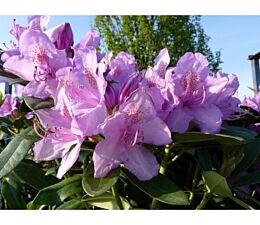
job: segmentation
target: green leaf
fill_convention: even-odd
[[[26,204],[22,196],[21,187],[19,187],[17,183],[13,180],[9,178],[7,178],[3,181],[2,186],[2,194],[7,204],[9,209],[26,209]]]
[[[254,141],[255,137],[256,137],[257,133],[248,129],[240,127],[227,125],[223,125],[221,130],[221,134],[224,134],[237,137],[243,138],[243,139],[245,143],[249,143],[253,141]]]
[[[17,177],[25,183],[39,191],[40,190],[46,187],[54,184],[59,182],[59,179],[51,175],[46,176],[44,171],[39,166],[39,165],[34,162],[30,160],[23,160],[13,171]]]
[[[157,200],[168,204],[175,205],[189,205],[189,202],[187,197],[183,191],[171,180],[165,176],[161,175],[160,174],[148,181],[142,182],[140,181],[134,176],[126,170],[124,170],[124,173],[131,183],[140,189],[148,195],[153,198],[157,199]]]
[[[244,153],[244,156],[241,161],[236,167],[232,175],[235,175],[240,173],[248,169],[255,161],[259,155],[260,153],[260,138],[256,138],[254,141],[246,145],[246,149]]]
[[[0,76],[7,77],[8,78],[15,79],[20,78],[15,75],[8,72],[6,72],[2,70],[0,70]]]
[[[28,84],[29,82],[24,80],[20,78],[15,78],[17,79],[13,79],[9,81],[9,85],[18,84],[23,85],[24,86]]]
[[[80,200],[76,199],[72,199],[72,200],[67,201],[59,206],[60,207],[55,208],[58,210],[65,210],[80,209],[86,209],[86,207],[85,203]]]
[[[211,160],[211,155],[208,150],[209,149],[203,148],[202,149],[198,149],[196,153],[198,158],[198,160],[200,164],[204,170],[211,170],[213,167],[212,158]]]
[[[30,203],[30,207],[33,208],[36,206],[47,205],[54,205],[62,203],[65,199],[75,194],[83,192],[82,186],[81,184],[82,176],[74,176],[66,179],[56,184],[47,187],[39,191],[34,200]]]
[[[225,178],[219,174],[213,171],[207,171],[203,173],[203,176],[204,182],[208,191],[216,195],[224,198],[227,197],[232,197],[232,193],[229,187]]]
[[[233,197],[230,198],[239,205],[246,209],[254,210],[254,208],[253,208],[249,205],[237,198]]]
[[[260,171],[255,171],[248,174],[249,175],[242,176],[237,180],[236,181],[232,186],[235,187],[239,187],[243,186],[252,185],[260,183]]]
[[[107,193],[103,193],[102,195],[94,197],[89,198],[89,197],[84,199],[84,201],[85,201],[90,205],[104,209],[109,209],[113,210],[114,209],[118,210],[119,208],[117,203],[116,202],[115,197],[111,194],[113,193],[108,192]],[[125,200],[122,198],[121,197],[121,201],[123,205],[124,209],[129,209],[130,207],[129,203]]]
[[[29,97],[28,96],[24,98],[24,100],[28,107],[32,110],[37,110],[46,108],[50,108],[54,106],[54,101],[53,99],[49,97],[50,98],[43,99],[31,97]]]
[[[240,145],[244,143],[246,141],[241,137],[239,137],[221,134],[209,134],[198,132],[188,132],[180,134],[175,134],[173,138],[176,145],[180,144],[184,144],[193,145],[191,146],[197,145],[201,146],[202,142],[205,146],[205,143],[208,143],[209,145],[216,144],[236,145]]]
[[[17,166],[24,158],[34,143],[38,138],[37,136],[33,136],[35,133],[33,127],[28,127],[30,128],[25,129],[15,136],[13,140],[11,140],[5,148],[0,154],[0,178],[1,178],[7,174]],[[30,135],[34,137],[36,138],[26,138],[26,135]]]
[[[84,171],[82,182],[82,186],[83,186],[85,192],[90,196],[96,196],[100,195],[104,193],[112,187],[117,181],[119,177],[120,173],[120,168],[115,169],[110,172],[106,177],[102,178],[94,178],[93,176],[94,172],[93,163],[90,163]]]
[[[4,117],[0,117],[0,122],[5,123],[9,125],[12,125],[13,124],[9,119]]]

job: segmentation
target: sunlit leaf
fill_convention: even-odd
[[[108,190],[116,183],[118,179],[120,174],[120,170],[119,168],[115,169],[109,173],[106,177],[102,178],[94,178],[93,176],[94,170],[93,165],[91,162],[84,171],[82,182],[82,187],[83,185],[84,190],[88,195],[92,196],[96,196],[100,195],[104,193]]]
[[[232,193],[229,187],[225,178],[219,174],[213,171],[207,171],[203,173],[203,177],[207,190],[212,193],[216,195],[224,198],[227,197],[232,197]]]
[[[183,191],[171,180],[165,176],[159,174],[159,175],[148,181],[143,182],[138,180],[138,179],[126,170],[124,170],[124,173],[131,182],[134,185],[153,198],[157,199],[157,200],[168,204],[175,205],[189,205],[189,202],[187,197]]]
[[[38,140],[38,136],[36,136],[33,128],[29,127],[18,134],[11,140],[5,148],[0,154],[0,178],[6,175],[7,174],[17,166],[24,158],[36,140]],[[30,135],[33,137],[27,138],[26,139],[26,135]]]

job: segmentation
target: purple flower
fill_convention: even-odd
[[[165,76],[166,71],[168,66],[170,62],[170,57],[168,51],[168,50],[169,49],[166,48],[162,49],[157,57],[156,56],[154,70],[158,73],[160,77],[164,78]]]
[[[46,131],[46,135],[40,141],[35,144],[34,151],[35,160],[51,160],[59,158],[62,158],[61,165],[58,171],[57,177],[60,178],[70,169],[77,159],[80,151],[80,147],[85,138],[99,133],[98,125],[102,123],[107,115],[107,113],[104,101],[104,94],[106,86],[105,80],[98,76],[95,72],[97,67],[97,63],[95,63],[95,50],[87,52],[81,54],[84,59],[88,59],[84,64],[87,68],[86,70],[82,70],[75,68],[68,67],[60,69],[56,74],[59,82],[57,89],[56,104],[53,109],[46,109],[35,111]]]
[[[57,177],[60,178],[69,170],[76,161],[80,151],[80,147],[85,138],[99,133],[98,126],[104,121],[107,114],[104,97],[105,90],[107,84],[102,75],[97,74],[98,64],[96,50],[92,47],[75,49],[75,55],[73,59],[74,67],[68,67],[64,66],[55,67],[55,79],[49,79],[54,82],[52,90],[55,89],[57,91],[53,95],[55,102],[55,107],[51,109],[46,109],[35,111],[46,132],[42,140],[36,143],[34,149],[35,160],[50,160],[62,158],[60,167],[58,171]],[[42,85],[37,88],[44,92],[49,87],[42,82]],[[49,64],[47,68],[53,68]],[[59,51],[54,48],[54,51]],[[33,84],[31,88],[33,91]]]
[[[220,72],[219,72],[213,76],[208,76],[206,81],[207,83],[207,90],[209,93],[207,97],[206,101],[209,101],[213,103],[218,107],[219,107],[223,115],[223,119],[229,119],[233,117],[236,118],[242,114],[243,112],[239,107],[240,101],[238,98],[234,97],[235,93],[236,93],[239,86],[239,84],[237,76],[233,74],[229,76],[228,74]]]
[[[242,103],[241,102],[241,106],[245,106],[249,107],[258,112],[260,112],[260,92],[258,92],[258,94],[257,92],[253,98],[249,97],[245,97]],[[254,124],[250,124],[248,128],[253,131],[258,132],[256,133],[260,134],[260,123],[256,123]]]
[[[102,78],[98,76],[90,71],[85,74],[80,71],[76,70],[72,70],[69,68],[65,68],[58,71],[58,76],[60,83],[58,89],[57,101],[56,105],[60,108],[64,107],[64,98],[70,103],[69,108],[72,114],[76,119],[75,121],[72,121],[72,125],[71,130],[76,130],[77,134],[79,129],[83,132],[79,135],[86,136],[90,136],[98,133],[98,125],[104,121],[107,114],[104,97],[104,91],[106,87],[105,80],[102,84]]]
[[[242,106],[246,106],[251,108],[255,110],[256,111],[260,112],[260,92],[258,92],[258,94],[257,92],[253,98],[249,97],[245,97],[242,103],[241,104]]]
[[[58,171],[57,177],[60,178],[69,170],[76,161],[78,157],[80,150],[81,144],[84,140],[82,136],[75,134],[71,132],[71,126],[72,120],[76,120],[74,119],[69,111],[69,105],[64,105],[64,107],[60,109],[47,109],[39,110],[36,112],[39,119],[41,123],[45,128],[46,132],[40,141],[36,142],[33,149],[34,153],[34,159],[47,161],[62,158],[61,164]],[[77,132],[81,134],[81,131]]]
[[[0,117],[3,117],[11,115],[15,110],[18,110],[19,104],[19,100],[18,102],[17,98],[14,98],[9,94],[8,93],[5,97],[3,102],[0,107]]]
[[[27,29],[29,28],[21,26],[18,24],[16,24],[16,20],[14,18],[13,23],[13,25],[10,31],[11,34],[15,37],[17,41],[19,41],[21,34]]]
[[[79,48],[83,49],[87,47],[91,47],[89,46],[96,48],[98,47],[100,40],[100,36],[99,32],[93,29],[93,30],[88,31],[85,35],[81,40],[79,44],[75,47],[78,48]]]
[[[65,49],[66,51],[71,47],[73,46],[73,33],[71,27],[69,23],[64,23],[52,28],[45,32],[53,43],[54,43],[55,47],[60,50]]]
[[[159,145],[163,145],[171,143],[171,134],[166,124],[158,117],[151,98],[143,90],[138,89],[130,96],[128,100],[119,107],[119,111],[105,121],[101,126],[102,133],[106,139],[98,143],[95,149],[93,157],[95,170],[94,177],[103,177],[107,175],[110,170],[119,166],[123,162],[125,167],[141,180],[148,180],[157,175],[158,174],[159,166],[154,155],[147,150],[141,143],[145,143]]]
[[[171,91],[172,96],[177,96],[179,100],[179,104],[170,112],[167,119],[167,123],[169,127],[172,131],[181,133],[187,131],[191,121],[195,124],[200,128],[202,132],[218,132],[222,123],[222,119],[223,115],[218,107],[211,103],[205,102],[207,92],[206,91],[206,79],[209,74],[208,61],[202,54],[198,53],[186,53],[178,62],[174,70],[175,74],[171,76],[172,80],[168,81],[173,83],[173,89],[169,91]]]
[[[137,72],[135,58],[132,56],[124,52],[120,52],[111,62],[111,67],[110,65],[109,71],[105,78],[108,82],[107,90],[105,96],[107,105],[111,109],[123,103],[130,94],[139,87],[139,82],[141,78]]]
[[[9,58],[4,64],[4,69],[10,72],[15,74],[23,79],[31,82],[26,86],[24,91],[24,95],[34,96],[40,98],[45,98],[56,92],[55,91],[56,85],[55,77],[55,73],[58,69],[68,65],[69,63],[64,50],[57,50],[46,34],[42,33],[41,31],[31,30],[27,30],[22,33],[19,42],[19,47],[20,55],[16,55]]]
[[[50,17],[48,16],[32,15],[34,16],[28,16],[28,19],[29,29],[38,30],[43,32],[45,31],[47,26],[49,22]]]

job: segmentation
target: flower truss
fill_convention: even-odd
[[[253,98],[246,98],[242,103],[236,96],[239,85],[237,75],[210,71],[208,62],[205,56],[200,53],[187,52],[180,58],[175,66],[171,66],[170,54],[166,48],[161,50],[152,65],[145,70],[139,72],[135,57],[125,52],[121,52],[116,55],[109,51],[103,52],[99,50],[100,34],[95,30],[88,31],[78,44],[74,44],[72,28],[68,22],[50,29],[46,29],[49,20],[48,16],[29,16],[28,25],[23,27],[14,22],[11,31],[16,40],[9,49],[5,50],[1,57],[4,72],[14,75],[23,81],[23,87],[19,89],[20,98],[15,98],[8,94],[1,98],[0,117],[10,118],[14,121],[21,117],[34,127],[33,132],[37,139],[33,145],[31,155],[36,162],[57,161],[58,165],[57,178],[61,179],[72,171],[81,161],[81,155],[85,148],[90,144],[94,145],[88,161],[93,162],[93,179],[100,179],[108,177],[116,168],[120,167],[137,178],[136,182],[149,181],[158,177],[159,172],[164,175],[167,169],[174,145],[178,145],[178,138],[188,134],[204,134],[205,144],[221,137],[225,141],[222,131],[227,132],[231,123],[245,117],[245,112],[239,106],[246,106],[260,113],[259,93]],[[48,107],[32,107],[29,100],[44,102],[51,100],[52,104]],[[190,136],[191,140],[179,143],[189,143],[188,148],[196,146],[197,142]],[[258,123],[247,124],[250,129],[256,130]],[[26,105],[30,112],[22,112],[21,108]],[[1,82],[8,82],[11,78],[3,78]],[[153,202],[153,207],[157,207],[156,198]],[[225,171],[226,167],[222,166],[219,171]],[[205,173],[202,179],[207,180]],[[181,144],[179,150],[183,152]],[[232,164],[237,165],[238,161]]]

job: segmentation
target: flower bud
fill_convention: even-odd
[[[53,42],[57,49],[61,50],[65,49],[66,51],[69,50],[70,47],[73,46],[74,41],[73,40],[73,33],[71,27],[69,23],[63,23],[47,31],[46,33],[49,37],[52,42]]]

